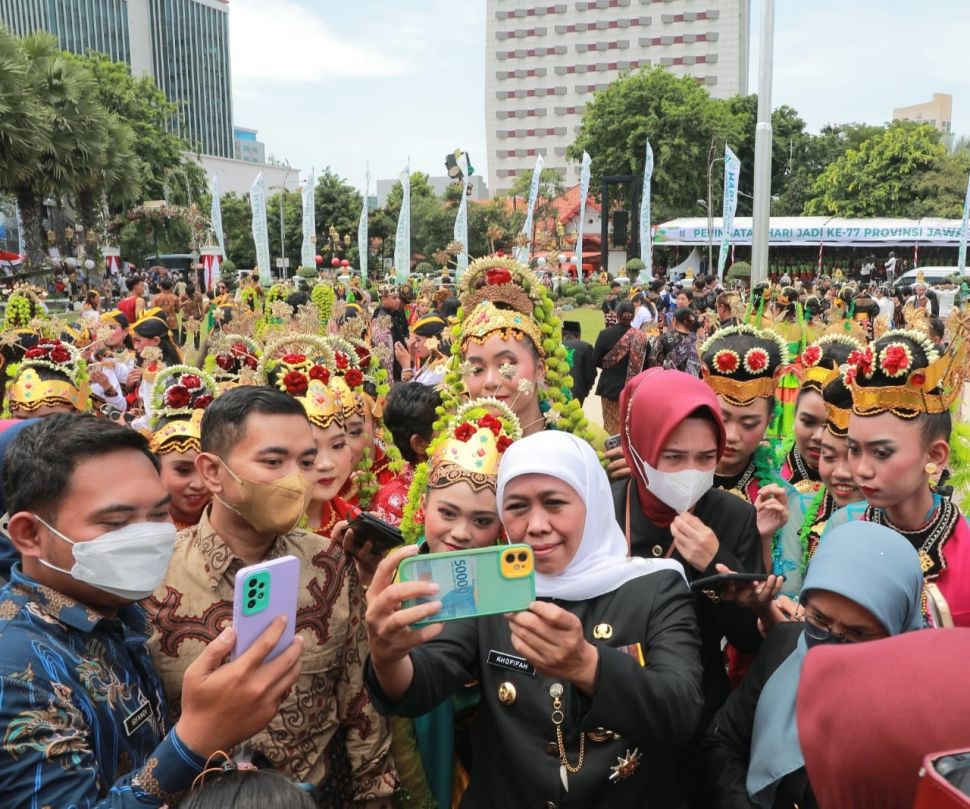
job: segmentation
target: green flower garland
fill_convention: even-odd
[[[809,538],[825,499],[827,492],[826,488],[823,484],[816,493],[806,513],[802,524],[799,530],[799,536],[802,547],[801,571],[803,575],[807,568],[809,560]]]
[[[318,309],[321,326],[325,331],[329,326],[336,297],[332,286],[324,283],[319,283],[311,290],[310,300]]]

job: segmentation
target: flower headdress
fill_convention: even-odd
[[[530,269],[510,259],[487,257],[472,262],[462,278],[461,305],[456,323],[452,328],[452,355],[445,378],[441,413],[455,410],[467,395],[464,378],[467,373],[462,355],[469,339],[482,342],[496,333],[518,338],[527,335],[546,364],[545,386],[536,391],[547,419],[559,429],[563,429],[587,440],[593,440],[593,435],[579,402],[571,398],[572,381],[566,348],[562,345],[562,323],[554,313],[553,302],[545,288]]]
[[[788,352],[783,338],[773,332],[744,324],[719,330],[702,344],[700,351],[703,375],[706,382],[719,395],[723,395],[732,405],[747,406],[758,398],[770,398],[774,396],[777,372],[787,360]]]
[[[440,420],[435,426],[436,438],[428,449],[428,460],[417,468],[410,489],[401,527],[406,539],[411,542],[417,541],[423,529],[422,499],[427,489],[446,488],[459,482],[466,482],[476,491],[488,490],[495,491],[499,466],[506,449],[522,436],[520,424],[511,409],[499,400],[491,398],[480,398],[464,403],[444,425]]]
[[[168,366],[157,375],[151,393],[152,429],[163,419],[184,416],[191,416],[195,410],[204,410],[213,400],[217,394],[217,384],[215,379],[206,371],[187,365]]]
[[[16,284],[11,288],[3,290],[2,294],[7,296],[3,330],[27,327],[33,319],[41,313],[41,303],[47,295],[46,291],[29,283],[24,282]]]
[[[325,382],[315,378],[310,380],[305,396],[298,398],[303,405],[310,423],[325,430],[335,423],[342,427],[344,422],[344,409],[340,399]]]
[[[11,365],[8,370],[11,380],[7,389],[7,403],[9,408],[32,412],[43,406],[66,405],[79,412],[90,410],[90,392],[87,366],[80,352],[74,346],[57,339],[40,338],[37,342],[25,351],[20,365]],[[43,369],[54,372],[56,376],[52,379],[42,379]]]
[[[862,350],[863,344],[849,335],[836,333],[825,335],[805,348],[799,358],[803,370],[801,374],[801,388],[821,393],[832,372],[846,363],[853,352]]]
[[[330,382],[331,371],[335,363],[333,351],[323,337],[312,335],[288,335],[277,339],[266,345],[263,355],[258,365],[257,375],[261,384],[274,386],[287,393],[300,397],[306,393],[311,379],[317,379],[326,384]]]
[[[888,411],[905,420],[927,413],[939,413],[948,409],[959,398],[966,375],[967,347],[965,338],[959,334],[942,357],[927,335],[913,330],[890,330],[871,346],[850,355],[844,374],[845,382],[852,392],[853,412],[864,417]]]
[[[230,382],[241,382],[248,372],[255,379],[262,352],[260,344],[252,338],[239,333],[220,333],[212,336],[209,353],[206,357],[204,367],[217,381]]]

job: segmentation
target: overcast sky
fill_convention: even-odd
[[[356,185],[362,185],[366,164],[370,162],[373,194],[375,180],[397,176],[409,158],[412,169],[442,175],[444,155],[458,147],[468,150],[478,173],[486,174],[484,98],[485,0],[230,0],[230,25],[235,124],[256,128],[268,151],[305,171],[328,165]],[[958,134],[970,134],[970,70],[966,69],[970,34],[969,0],[779,0],[776,4],[773,106],[788,104],[797,109],[813,132],[828,122],[886,122],[893,108],[927,101],[935,91],[954,95],[953,128]],[[749,92],[757,92],[760,0],[752,0],[752,35]]]

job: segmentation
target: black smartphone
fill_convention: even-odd
[[[740,583],[759,582],[767,580],[768,573],[741,573],[731,572],[729,573],[723,573],[695,580],[690,583],[691,590],[698,591],[713,589],[718,589],[724,585],[731,583]]]
[[[352,529],[356,545],[363,547],[368,541],[371,545],[371,554],[380,557],[394,548],[405,545],[403,535],[399,529],[366,512],[362,512],[351,520],[348,524],[348,528]]]

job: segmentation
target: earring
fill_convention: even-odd
[[[924,472],[929,476],[935,475],[938,470],[938,466],[932,462],[928,462],[924,467]]]

